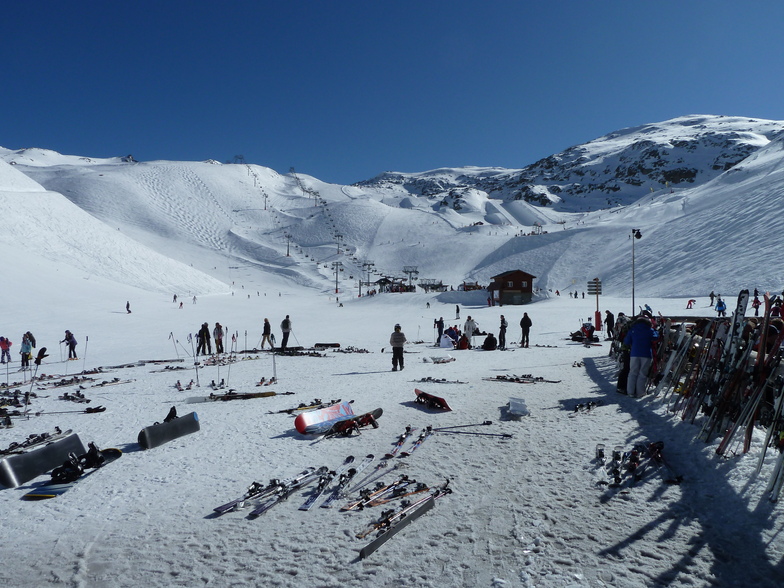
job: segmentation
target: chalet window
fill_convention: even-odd
[[[507,288],[513,288],[514,284],[513,281],[508,281],[507,284]]]
[[[525,288],[528,286],[527,281],[522,281],[521,284],[522,287]]]

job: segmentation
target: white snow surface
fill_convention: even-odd
[[[99,414],[47,414],[85,407],[56,398],[75,387],[40,390],[30,409],[42,413],[0,431],[0,446],[57,427],[75,429],[84,441],[124,450],[122,458],[49,502],[24,502],[20,496],[46,477],[0,493],[5,515],[0,537],[12,556],[0,570],[7,586],[368,586],[775,586],[779,580],[783,549],[781,509],[768,504],[761,492],[775,456],[770,455],[759,479],[751,476],[762,441],[758,437],[750,455],[724,460],[715,457],[715,447],[693,440],[698,426],[680,422],[659,399],[636,400],[616,394],[607,345],[585,348],[564,338],[595,310],[593,299],[554,298],[526,308],[534,322],[530,349],[511,345],[510,351],[449,351],[456,361],[439,365],[424,360],[448,354],[432,346],[434,317],[460,324],[470,313],[484,329],[495,329],[503,312],[510,321],[509,342],[517,341],[520,307],[487,308],[477,299],[455,298],[447,304],[424,294],[386,294],[349,301],[343,306],[308,293],[283,292],[206,296],[179,306],[154,293],[136,292],[128,315],[119,302],[127,289],[105,290],[95,299],[88,282],[69,284],[86,299],[71,309],[44,303],[42,293],[33,291],[24,305],[3,305],[7,336],[29,328],[50,354],[40,372],[62,376],[104,365],[95,383],[116,378],[132,382],[109,387],[84,387],[83,394],[108,410]],[[245,511],[208,519],[213,508],[241,495],[250,482],[290,476],[309,466],[337,467],[346,456],[384,455],[407,424],[418,428],[485,422],[476,432],[513,434],[513,438],[438,433],[402,462],[408,475],[434,486],[448,478],[455,493],[438,500],[434,510],[401,532],[368,559],[358,561],[358,551],[367,541],[353,538],[381,511],[379,507],[349,514],[331,510],[298,511],[308,492],[299,492],[255,521],[245,518]],[[275,367],[269,352],[249,354],[229,367],[203,367],[199,372],[201,388],[178,392],[173,384],[196,378],[187,337],[201,322],[218,320],[239,336],[239,349],[258,346],[264,316],[277,326],[286,313],[293,319],[293,344],[339,341],[370,353],[325,353],[325,357],[277,357]],[[685,478],[680,486],[666,485],[662,471],[651,471],[626,495],[596,484],[601,478],[593,453],[597,442],[629,449],[634,442],[662,440],[667,459]],[[360,436],[317,441],[293,431],[293,416],[268,414],[316,398],[354,400],[355,413],[384,408],[378,429],[366,428]],[[148,451],[141,451],[135,440],[140,429],[162,419],[173,405],[181,415],[197,410],[202,430]],[[295,394],[243,401],[189,404],[184,399],[212,392],[206,383],[223,379],[240,392],[259,391],[255,383],[275,369],[280,383],[265,389]],[[391,372],[388,336],[397,321],[409,338],[404,371]],[[448,399],[454,411],[443,413],[419,408],[413,403],[415,386]],[[528,373],[562,382],[527,385],[484,381],[487,376]],[[705,314],[705,299],[696,310],[684,311],[685,300],[648,300],[657,312]],[[503,408],[511,396],[523,398],[532,414],[517,421],[503,419]],[[60,362],[64,327],[77,335],[79,360]],[[169,363],[110,369],[113,365],[151,359],[172,359]],[[592,411],[572,416],[577,402],[601,401]],[[418,384],[427,376],[462,381],[468,384]],[[8,380],[22,379],[16,362],[4,366]],[[625,310],[627,299],[603,299],[604,306]],[[461,321],[454,320],[454,300],[461,300]],[[187,369],[161,372],[165,365]]]
[[[42,503],[19,500],[42,477],[17,489],[0,490],[4,513],[0,536],[6,554],[0,575],[6,586],[569,586],[779,586],[784,552],[781,510],[762,495],[775,455],[769,453],[759,478],[752,475],[762,442],[758,435],[748,455],[722,459],[695,438],[699,425],[681,422],[660,399],[635,400],[617,394],[608,348],[573,345],[565,338],[597,309],[593,298],[569,298],[564,290],[583,290],[586,281],[600,275],[605,287],[600,309],[630,312],[631,228],[644,233],[636,243],[636,300],[666,314],[710,315],[706,294],[713,288],[731,299],[740,287],[781,290],[780,241],[782,142],[776,138],[731,171],[696,189],[652,194],[633,206],[582,215],[553,213],[544,235],[514,236],[530,230],[494,210],[489,222],[478,193],[465,213],[425,206],[419,200],[298,178],[323,201],[303,193],[294,179],[263,167],[190,162],[91,160],[42,150],[0,151],[0,241],[3,247],[4,295],[0,298],[1,334],[13,341],[11,364],[1,365],[6,383],[22,380],[17,357],[22,333],[30,329],[50,353],[39,373],[63,376],[101,366],[97,382],[118,378],[132,382],[82,391],[103,414],[52,414],[85,407],[56,398],[75,387],[41,390],[27,382],[17,388],[37,392],[30,418],[0,431],[0,447],[58,426],[76,430],[84,441],[124,450],[124,456],[59,497]],[[410,476],[434,486],[448,478],[454,492],[363,562],[356,555],[367,541],[354,538],[381,509],[346,514],[334,510],[297,511],[308,492],[301,492],[254,521],[239,512],[208,519],[214,507],[241,495],[251,482],[287,477],[309,466],[336,467],[347,456],[384,455],[404,428],[476,423],[493,420],[475,432],[513,434],[512,438],[437,433],[402,463]],[[518,268],[536,275],[542,294],[529,307],[486,307],[486,291],[356,296],[363,259],[397,276],[403,266],[418,266],[421,278],[439,278],[452,285]],[[179,393],[173,385],[196,377],[189,338],[203,322],[220,322],[236,335],[238,349],[257,348],[266,316],[277,334],[286,313],[293,319],[292,345],[335,341],[370,353],[325,353],[325,357],[278,357],[274,366],[269,352],[244,354],[245,361],[199,369],[200,388]],[[597,485],[596,443],[627,448],[640,441],[664,441],[664,454],[685,479],[679,486],[665,484],[662,472],[651,471],[626,495]],[[378,429],[365,429],[360,436],[319,441],[295,433],[291,416],[270,413],[318,398],[353,400],[355,413],[384,408]],[[496,331],[501,313],[510,321],[509,339],[515,343],[523,310],[534,320],[530,349],[453,351],[454,363],[425,362],[446,352],[432,346],[434,318],[461,325],[469,313],[487,330]],[[140,429],[164,418],[170,407],[198,412],[202,431],[145,452],[136,443]],[[209,394],[208,381],[224,379],[239,392],[258,391],[255,383],[276,371],[280,383],[265,389],[295,394],[223,403],[187,404],[187,397]],[[392,373],[388,340],[394,323],[400,323],[409,340],[405,371]],[[440,414],[413,405],[415,386],[448,399],[454,411]],[[525,385],[484,381],[485,376],[528,373],[562,382]],[[524,399],[531,414],[518,421],[501,418],[511,396]],[[63,330],[77,335],[79,360],[63,361]],[[602,404],[588,413],[571,416],[575,404],[594,400]],[[333,262],[343,265],[337,303]],[[468,384],[421,384],[429,376]],[[146,360],[171,360],[167,363],[112,367]],[[689,297],[698,298],[697,309],[683,310]],[[160,371],[166,365],[188,369]]]

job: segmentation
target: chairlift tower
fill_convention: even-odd
[[[376,266],[373,261],[368,260],[364,260],[361,265],[359,284],[359,295],[361,298],[362,276],[362,272],[367,271],[367,277],[366,284],[369,289],[370,287],[370,277],[372,269]]]
[[[408,275],[409,286],[411,286],[412,280],[416,280],[419,272],[417,266],[403,266],[403,273]]]
[[[338,294],[339,292],[339,278],[340,272],[344,271],[343,264],[342,262],[337,261],[332,263],[333,271],[335,275],[335,293]]]

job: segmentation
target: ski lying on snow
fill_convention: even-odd
[[[318,484],[309,497],[299,508],[299,510],[307,511],[311,509],[318,499],[321,497],[333,480],[341,475],[347,470],[354,460],[354,456],[348,456],[343,463],[337,469],[328,471],[321,475],[318,480]]]
[[[519,376],[515,375],[499,375],[492,377],[482,378],[486,381],[504,382],[524,384],[547,383],[560,383],[562,380],[550,380],[540,376],[535,377],[530,374],[529,374]]]
[[[245,507],[249,501],[258,500],[270,495],[280,488],[286,487],[315,473],[317,468],[311,467],[298,474],[283,480],[273,479],[266,485],[254,481],[242,496],[227,503],[214,508],[213,511],[219,515]]]
[[[0,450],[0,455],[6,455],[23,453],[44,444],[47,444],[70,435],[73,431],[70,429],[63,432],[58,426],[53,431],[36,435],[36,434],[31,435],[25,440],[21,442],[12,442],[7,449]]]
[[[353,479],[363,471],[374,461],[375,457],[373,454],[368,454],[364,459],[356,468],[351,468],[339,475],[337,483],[334,489],[324,502],[319,506],[322,508],[331,508],[334,502],[342,498],[344,490],[351,481]]]
[[[214,394],[212,393],[208,396],[190,397],[184,402],[189,403],[198,403],[223,401],[242,400],[271,397],[281,395],[293,395],[295,392],[288,392],[280,393],[272,391],[253,393],[239,393],[233,390],[229,390],[228,392],[221,394]]]
[[[409,425],[405,428],[404,432],[399,435],[392,451],[384,455],[384,459],[390,459],[394,457],[398,452],[401,448],[407,439],[416,429]]]
[[[365,559],[390,539],[409,524],[419,518],[433,508],[436,499],[452,492],[447,486],[448,482],[427,496],[396,512],[388,515],[373,525],[375,529],[381,529],[382,533],[373,541],[361,549],[359,555],[360,559]]]
[[[315,481],[328,472],[328,468],[322,467],[309,475],[293,483],[279,488],[275,490],[273,496],[266,501],[260,504],[253,510],[249,513],[248,518],[256,518],[260,516],[276,505],[286,500],[290,495]]]

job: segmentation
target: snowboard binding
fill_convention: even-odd
[[[172,406],[168,414],[165,418],[163,422],[166,423],[170,422],[178,418],[177,414],[176,407]]]
[[[70,453],[67,460],[63,464],[52,471],[52,483],[58,483],[63,484],[73,482],[83,475],[86,469],[91,469],[101,467],[105,461],[105,457],[95,443],[92,442],[88,444],[88,452],[78,457],[74,453]]]
[[[54,469],[51,475],[53,483],[68,483],[77,480],[84,472],[84,470],[80,463],[80,459],[73,453],[70,453],[67,460],[60,466]]]

